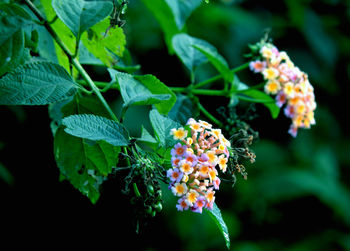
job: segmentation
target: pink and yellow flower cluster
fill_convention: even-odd
[[[171,158],[172,168],[167,171],[167,176],[170,181],[169,187],[175,196],[180,197],[176,206],[179,211],[190,209],[195,212],[202,213],[203,208],[211,210],[215,199],[215,190],[219,189],[220,181],[216,167],[217,165],[222,172],[226,172],[229,153],[230,142],[223,136],[220,129],[213,129],[211,124],[201,120],[197,121],[190,117],[185,127],[171,129],[171,134],[175,140],[180,140],[172,149],[171,152],[172,160]]]
[[[278,50],[275,46],[270,43],[266,43],[261,47],[260,52],[261,60],[255,60],[250,63],[250,69],[256,73],[261,73],[266,81],[264,89],[266,93],[276,95],[276,104],[280,107],[286,104],[284,112],[287,117],[291,118],[292,122],[289,132],[292,136],[296,137],[298,128],[310,128],[311,125],[315,124],[314,111],[316,109],[316,105],[313,86],[309,82],[307,74],[301,71],[290,59],[286,52]]]

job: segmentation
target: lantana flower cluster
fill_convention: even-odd
[[[284,112],[287,117],[291,118],[292,122],[289,132],[292,136],[296,137],[298,128],[310,128],[311,125],[315,124],[314,113],[316,106],[313,87],[310,83],[307,74],[301,71],[290,59],[286,52],[280,51],[271,43],[265,43],[260,49],[260,60],[255,60],[250,63],[250,69],[256,73],[261,73],[266,81],[264,89],[266,93],[276,95],[276,103],[280,108],[285,104]]]
[[[213,129],[211,124],[201,120],[197,121],[190,117],[185,127],[171,129],[171,134],[173,138],[179,141],[171,150],[171,157],[172,168],[167,171],[167,176],[170,181],[169,187],[175,196],[180,197],[176,206],[179,211],[187,210],[189,209],[195,212],[202,213],[203,208],[212,210],[215,197],[215,191],[219,190],[220,182],[218,175],[217,165],[222,172],[226,172],[229,153],[230,142],[223,136],[220,129]]]

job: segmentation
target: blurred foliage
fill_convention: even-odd
[[[349,122],[347,116],[350,70],[350,0],[291,0],[275,1],[239,0],[211,0],[209,4],[203,4],[191,14],[187,22],[186,32],[190,35],[207,41],[216,47],[232,67],[245,62],[244,54],[249,50],[247,45],[257,42],[267,29],[277,48],[288,52],[290,57],[301,70],[307,72],[314,88],[318,107],[315,115],[317,124],[310,130],[302,130],[296,139],[292,139],[287,133],[289,121],[281,115],[274,121],[266,109],[256,106],[260,116],[252,122],[252,128],[260,132],[260,141],[252,146],[257,156],[255,164],[248,166],[249,175],[247,182],[239,177],[234,188],[229,184],[222,184],[216,200],[230,233],[232,250],[239,251],[278,250],[350,250],[350,147]],[[169,84],[188,84],[191,80],[189,74],[175,55],[169,55],[160,25],[142,1],[134,0],[129,3],[124,29],[128,48],[135,63],[141,65],[140,73],[156,75],[163,82]],[[166,240],[170,239],[172,243],[164,243],[167,248],[176,247],[186,250],[226,250],[221,235],[207,214],[200,215],[189,212],[176,212],[175,199],[164,185],[164,209],[154,224],[150,223],[155,234],[164,234]],[[131,132],[139,132],[142,125],[133,122],[135,117],[146,120],[143,124],[147,130],[151,128],[144,111],[131,108],[126,113],[125,123]],[[137,237],[143,250],[164,250],[164,246],[154,243],[147,234],[142,232]],[[10,161],[3,161],[8,170],[0,164],[1,174],[12,173],[14,177],[1,175],[7,184],[21,176],[20,171],[10,170],[15,168]],[[25,123],[27,110],[17,108],[7,108],[6,113]],[[198,80],[217,74],[208,64],[197,68]],[[257,83],[257,77],[247,70],[239,73],[239,79],[248,84]],[[9,151],[6,143],[0,153],[3,159]],[[208,104],[218,104],[219,99],[202,100]],[[4,142],[10,141],[5,134],[0,140]],[[119,107],[121,102],[117,100],[114,107]],[[216,106],[213,105],[211,112],[215,113]],[[158,236],[156,240],[161,242],[162,237]],[[28,143],[24,142],[24,147],[30,147]],[[99,75],[98,70],[91,68]]]
[[[325,0],[321,1],[306,0],[262,1],[249,1],[221,0],[203,4],[193,12],[187,23],[187,33],[192,36],[206,40],[217,47],[219,52],[234,66],[246,62],[243,56],[247,51],[247,45],[257,42],[267,29],[277,48],[287,51],[291,58],[300,69],[308,73],[310,80],[314,87],[318,106],[316,113],[317,125],[310,130],[301,131],[296,139],[287,137],[287,123],[282,115],[276,120],[266,119],[268,114],[258,107],[258,111],[262,113],[253,123],[254,129],[260,132],[260,141],[253,146],[257,156],[256,164],[250,166],[248,181],[239,178],[233,190],[229,184],[224,184],[216,199],[231,234],[232,250],[349,250],[350,205],[349,160],[350,141],[345,113],[347,94],[349,90],[350,62],[350,39],[348,27],[350,16],[350,1]],[[180,65],[172,56],[168,56],[161,28],[145,6],[140,1],[132,1],[129,8],[128,22],[125,28],[128,47],[134,54],[135,60],[142,65],[151,56],[168,63],[166,67],[156,64],[143,66],[141,70],[145,73],[153,73],[166,83],[188,83],[190,77],[183,68],[180,76],[177,69]],[[179,213],[172,207],[175,203],[169,195],[163,219],[170,231],[179,237],[183,250],[212,250],[225,249],[220,243],[220,237],[206,215],[200,216],[189,213]],[[199,77],[217,74],[207,65],[196,70]],[[253,84],[256,80],[249,71],[238,74],[244,82]],[[217,100],[212,99],[209,104]]]

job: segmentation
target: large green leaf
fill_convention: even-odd
[[[218,53],[217,49],[208,43],[208,45],[200,44],[196,45],[196,44],[192,46],[195,48],[205,55],[213,66],[218,70],[221,75],[222,73],[223,78],[230,83],[232,83],[234,78],[234,74],[230,69],[226,60]]]
[[[159,23],[165,35],[165,40],[169,48],[172,48],[171,40],[174,35],[181,32],[183,30],[186,20],[190,15],[193,11],[195,9],[201,4],[201,0],[180,0],[176,1],[172,0],[143,0],[143,2],[153,14]]]
[[[110,24],[109,19],[105,19],[98,23],[89,29],[88,32],[84,33],[81,38],[84,45],[88,50],[91,53],[97,58],[110,67],[117,64],[118,59],[116,56],[122,57],[124,51],[126,43],[126,39],[122,29],[119,27],[109,28]]]
[[[212,46],[205,41],[197,38],[195,38],[190,36],[184,33],[180,34],[178,34],[173,37],[172,42],[173,47],[177,56],[180,58],[183,63],[190,71],[193,74],[197,66],[198,66],[202,64],[208,60],[206,56],[194,47],[194,45],[207,47],[211,47]]]
[[[69,102],[62,102],[49,106],[50,116],[58,128],[55,134],[54,142],[55,158],[62,175],[71,182],[71,184],[85,195],[94,203],[99,199],[99,187],[107,175],[111,173],[113,167],[116,167],[120,150],[120,147],[114,146],[102,141],[93,141],[73,136],[66,133],[62,125],[62,119],[67,116],[74,114],[85,113],[93,113],[102,116],[109,116],[95,97],[81,97],[76,96]]]
[[[115,146],[128,146],[128,136],[126,131],[124,127],[120,124],[116,122],[103,117],[90,114],[82,114],[80,115],[73,115],[66,117],[62,120],[62,124],[66,126],[65,132],[74,136],[92,140],[103,140]]]
[[[142,126],[141,130],[141,134],[140,138],[137,138],[138,141],[140,141],[153,144],[157,143],[156,139]]]
[[[37,62],[24,65],[15,69],[15,71],[9,73],[0,80],[0,104],[7,105],[45,105],[66,99],[75,94],[76,90],[76,86],[69,74],[65,70],[64,68],[56,64],[44,62]]]
[[[119,72],[110,68],[109,71],[112,77],[112,81],[115,78],[120,87],[120,91],[124,102],[124,106],[127,107],[134,105],[147,105],[154,104],[158,111],[163,114],[167,114],[176,101],[176,95],[165,85],[154,76],[153,75],[135,76],[130,74]]]
[[[94,142],[86,143],[85,139],[74,137],[66,133],[62,127],[60,127],[55,134],[54,143],[54,150],[56,161],[62,175],[69,180],[71,184],[90,199],[92,203],[96,203],[100,195],[99,188],[105,179],[105,176],[110,173],[113,166],[116,166],[120,149],[104,142]]]
[[[170,133],[172,128],[177,128],[181,127],[181,125],[173,120],[166,116],[161,115],[156,109],[154,109],[150,111],[150,120],[155,133],[157,139],[160,144],[160,147],[162,147],[166,149],[173,146],[176,142]]]
[[[211,210],[206,210],[206,211],[211,217],[215,222],[219,228],[225,240],[227,248],[230,249],[230,240],[227,226],[222,217],[220,209],[219,209],[215,203],[214,202],[213,209]]]
[[[73,1],[67,0],[53,0],[52,5],[58,17],[66,24],[76,37],[80,37],[83,32],[92,26],[104,19],[112,12],[113,6],[111,2],[103,1],[91,1],[77,0]]]

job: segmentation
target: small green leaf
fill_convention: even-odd
[[[276,105],[276,101],[270,96],[266,94],[265,93],[255,89],[249,89],[249,88],[237,94],[236,94],[239,99],[245,100],[251,102],[261,103],[269,109],[271,114],[272,118],[277,118],[280,110],[280,108]]]
[[[83,34],[81,38],[84,45],[88,50],[91,53],[97,58],[110,67],[116,64],[118,60],[117,56],[121,57],[125,49],[126,39],[123,30],[119,27],[109,28],[110,24],[109,19],[107,18],[90,28],[87,32]]]
[[[88,114],[82,114],[80,115],[73,115],[66,117],[62,120],[62,124],[66,126],[65,132],[74,136],[92,140],[103,140],[115,146],[128,146],[128,137],[126,129],[120,124],[112,120],[99,116]]]
[[[216,48],[212,46],[208,43],[208,45],[206,46],[202,44],[203,45],[198,45],[194,44],[193,47],[195,48],[205,55],[213,66],[215,67],[227,82],[232,83],[234,78],[234,74],[230,69],[227,62],[218,52]]]
[[[124,106],[127,107],[135,105],[148,105],[155,104],[155,106],[159,111],[159,112],[164,114],[168,113],[171,108],[176,101],[176,97],[174,93],[165,85],[155,77],[151,75],[136,76],[129,74],[116,71],[112,69],[108,69],[113,79],[117,81],[120,87],[120,91],[124,102]]]
[[[52,5],[58,17],[66,24],[76,37],[80,37],[83,32],[92,26],[104,19],[112,12],[113,6],[111,2],[105,1],[91,1],[77,0],[73,1],[67,0],[53,0]]]
[[[210,47],[211,45],[206,42],[206,41],[196,38],[190,36],[186,34],[182,33],[183,34],[178,34],[173,37],[172,42],[173,47],[177,56],[180,58],[183,63],[190,71],[193,74],[197,66],[198,66],[208,61],[207,57],[202,53],[196,49],[195,50],[194,45],[199,45],[206,46]]]
[[[137,139],[138,141],[147,142],[152,144],[157,143],[156,139],[142,126],[141,131],[141,137]]]
[[[220,209],[219,209],[215,203],[214,202],[213,209],[211,210],[206,210],[211,217],[215,222],[219,228],[225,240],[227,248],[230,249],[230,240],[227,226],[222,217]]]
[[[163,114],[168,114],[168,113],[176,102],[176,94],[168,87],[153,75],[147,74],[148,75],[138,76],[134,76],[135,79],[139,81],[153,94],[163,94],[169,95],[169,99],[165,100],[158,104],[155,104],[155,106],[160,113]]]
[[[7,105],[45,105],[66,99],[74,95],[76,91],[76,85],[70,76],[65,70],[64,68],[56,64],[44,62],[33,63],[27,64],[17,68],[5,76],[0,81],[0,104]]]
[[[163,116],[155,109],[154,109],[150,111],[150,120],[156,136],[159,143],[160,143],[160,147],[162,147],[166,149],[173,146],[176,142],[173,138],[170,133],[172,128],[178,128],[182,126],[178,123],[169,118],[170,117]]]

